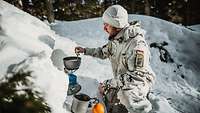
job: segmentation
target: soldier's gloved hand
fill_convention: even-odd
[[[75,47],[75,53],[77,54],[81,53],[85,53],[85,48],[79,47]]]

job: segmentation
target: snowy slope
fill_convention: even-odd
[[[187,27],[192,29],[192,30],[200,32],[200,24],[196,25],[189,26]]]
[[[26,71],[33,71],[35,84],[41,89],[48,103],[52,109],[53,113],[69,113],[70,109],[63,108],[63,102],[65,101],[68,81],[66,75],[62,70],[63,69],[62,58],[65,56],[70,56],[74,55],[74,47],[78,45],[88,47],[96,47],[104,45],[107,41],[107,36],[102,29],[102,22],[100,18],[69,22],[58,21],[50,27],[55,30],[57,34],[52,31],[49,26],[38,19],[0,0],[0,74],[0,78],[7,73],[12,72],[17,72],[17,70],[22,69]],[[198,49],[200,49],[200,33],[168,22],[166,21],[151,17],[138,15],[131,15],[129,20],[141,20],[143,26],[146,31],[146,38],[149,44],[154,42],[161,43],[164,41],[169,44],[163,47],[168,51],[174,62],[162,62],[159,57],[160,55],[158,48],[151,47],[152,58],[151,63],[154,70],[157,75],[157,79],[151,94],[150,99],[153,105],[153,109],[152,113],[199,113],[200,109],[200,75],[200,59]],[[82,61],[80,68],[75,74],[79,76],[78,80],[82,87],[81,92],[85,93],[91,96],[95,96],[97,91],[97,83],[112,77],[111,66],[108,60],[103,60],[81,55]]]
[[[0,78],[6,74],[12,72],[16,72],[21,69],[24,69],[24,71],[32,71],[32,75],[35,76],[33,80],[40,91],[44,94],[45,98],[52,109],[53,113],[68,113],[62,106],[65,99],[67,88],[67,83],[68,83],[66,75],[63,71],[59,71],[52,63],[50,57],[53,51],[53,48],[55,43],[55,39],[58,38],[48,25],[36,18],[24,12],[5,2],[0,0]]]

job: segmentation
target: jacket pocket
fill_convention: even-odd
[[[127,68],[127,70],[131,72],[135,70],[134,63],[135,59],[133,51],[126,51],[128,52],[124,53],[125,54],[121,56],[123,56],[123,60],[121,61],[123,61],[123,65]]]

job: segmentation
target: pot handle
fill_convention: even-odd
[[[91,103],[97,104],[95,103],[99,103],[99,99],[95,98],[91,98],[89,99],[94,101]]]
[[[99,99],[95,98],[90,98],[90,101],[88,107],[92,107],[92,104],[96,104],[99,103]],[[92,100],[94,101],[91,101]]]

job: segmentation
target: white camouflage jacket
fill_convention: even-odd
[[[136,22],[131,22],[130,25],[122,29],[114,38],[114,40],[109,41],[107,44],[102,47],[96,48],[86,48],[85,55],[91,55],[89,56],[97,57],[103,59],[109,58],[110,62],[111,61],[114,78],[118,80],[121,75],[126,74],[133,76],[134,78],[144,80],[144,76],[149,82],[153,82],[155,78],[155,75],[151,68],[149,63],[150,57],[150,53],[149,48],[145,40],[144,35],[144,31],[145,30],[141,29],[140,23]]]

